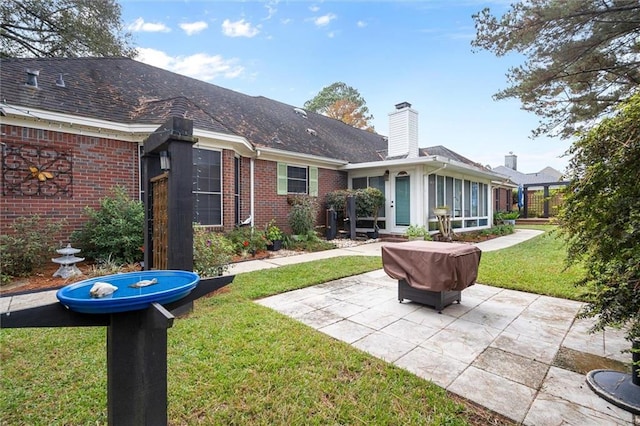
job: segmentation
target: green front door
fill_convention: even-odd
[[[395,226],[410,226],[410,176],[398,176],[395,180]]]

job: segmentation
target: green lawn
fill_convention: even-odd
[[[197,300],[193,314],[177,319],[169,331],[168,354],[168,414],[171,425],[285,424],[424,425],[504,424],[493,414],[453,398],[442,389],[403,370],[366,354],[283,315],[254,303],[254,299],[381,268],[381,258],[353,256],[323,260],[237,275],[233,283],[218,295]],[[27,329],[0,329],[0,424],[41,425],[106,425],[106,328]],[[580,300],[580,290],[572,285],[582,272],[576,268],[564,272],[564,250],[562,242],[552,234],[545,234],[513,247],[482,255],[478,282],[525,291]]]
[[[556,227],[551,225],[528,225],[518,228],[537,229],[544,230],[545,234],[508,248],[496,251],[482,253],[478,278],[477,282],[495,286],[574,300],[583,300],[582,296],[584,289],[574,285],[583,275],[583,269],[576,266],[566,269],[565,265],[566,251],[564,242],[554,231]]]
[[[490,412],[458,402],[439,387],[252,301],[256,298],[381,268],[381,258],[363,257],[343,257],[237,275],[233,283],[219,294],[196,301],[194,313],[176,320],[169,331],[168,354],[168,415],[171,425],[203,425],[342,424],[427,425],[501,424]],[[106,328],[22,329],[0,330],[0,423],[14,425],[106,425]]]

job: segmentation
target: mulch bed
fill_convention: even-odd
[[[93,275],[94,264],[91,262],[81,262],[76,265],[84,275],[64,279],[59,277],[53,277],[53,274],[58,270],[59,265],[52,263],[44,265],[31,275],[24,277],[16,277],[10,283],[0,286],[0,297],[9,295],[42,290],[49,290],[58,289],[81,280],[91,278]],[[272,256],[271,252],[265,251],[259,251],[255,255],[243,256],[235,256],[231,262],[234,263],[268,258]],[[134,264],[123,268],[121,272],[131,272],[143,270],[139,264]]]
[[[59,265],[52,263],[45,265],[31,275],[26,277],[17,277],[10,283],[0,286],[0,296],[40,290],[58,289],[67,285],[92,276],[94,265],[89,262],[80,262],[77,266],[83,272],[82,276],[65,279],[52,276],[58,269]],[[282,250],[278,252],[260,251],[253,255],[245,256],[234,256],[232,263],[264,259],[272,257],[279,257],[294,254],[286,250]],[[471,232],[455,235],[454,242],[474,243],[485,241],[499,236],[496,235],[481,235],[478,233]],[[140,265],[135,264],[123,269],[122,272],[130,272],[141,270]]]

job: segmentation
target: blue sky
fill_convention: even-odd
[[[518,156],[518,170],[527,173],[536,172],[547,166],[563,171],[569,160],[561,155],[569,148],[569,142],[554,138],[531,138],[531,130],[537,126],[539,117],[521,110],[518,100],[494,101],[492,95],[507,85],[506,73],[509,67],[519,64],[524,58],[514,55],[498,58],[487,52],[473,52],[470,44],[476,35],[472,15],[486,7],[499,14],[507,10],[510,0],[318,1],[171,1],[121,0],[123,19],[139,50],[138,60],[249,95],[266,97],[295,106],[301,107],[324,87],[336,82],[343,82],[359,91],[374,118],[373,123],[377,133],[388,135],[388,115],[397,103],[408,101],[419,114],[419,146],[443,145],[477,162],[494,167],[504,164],[504,156],[511,151]]]

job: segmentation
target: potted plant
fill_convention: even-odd
[[[435,216],[444,216],[449,214],[449,206],[444,205],[442,206],[438,206],[433,209],[433,212]]]
[[[277,251],[281,249],[282,244],[283,234],[281,230],[275,223],[275,219],[272,219],[267,225],[265,231],[265,235],[268,241],[267,249],[270,251]]]
[[[503,224],[508,225],[515,225],[516,220],[519,216],[519,212],[505,212],[501,214],[501,219]]]

